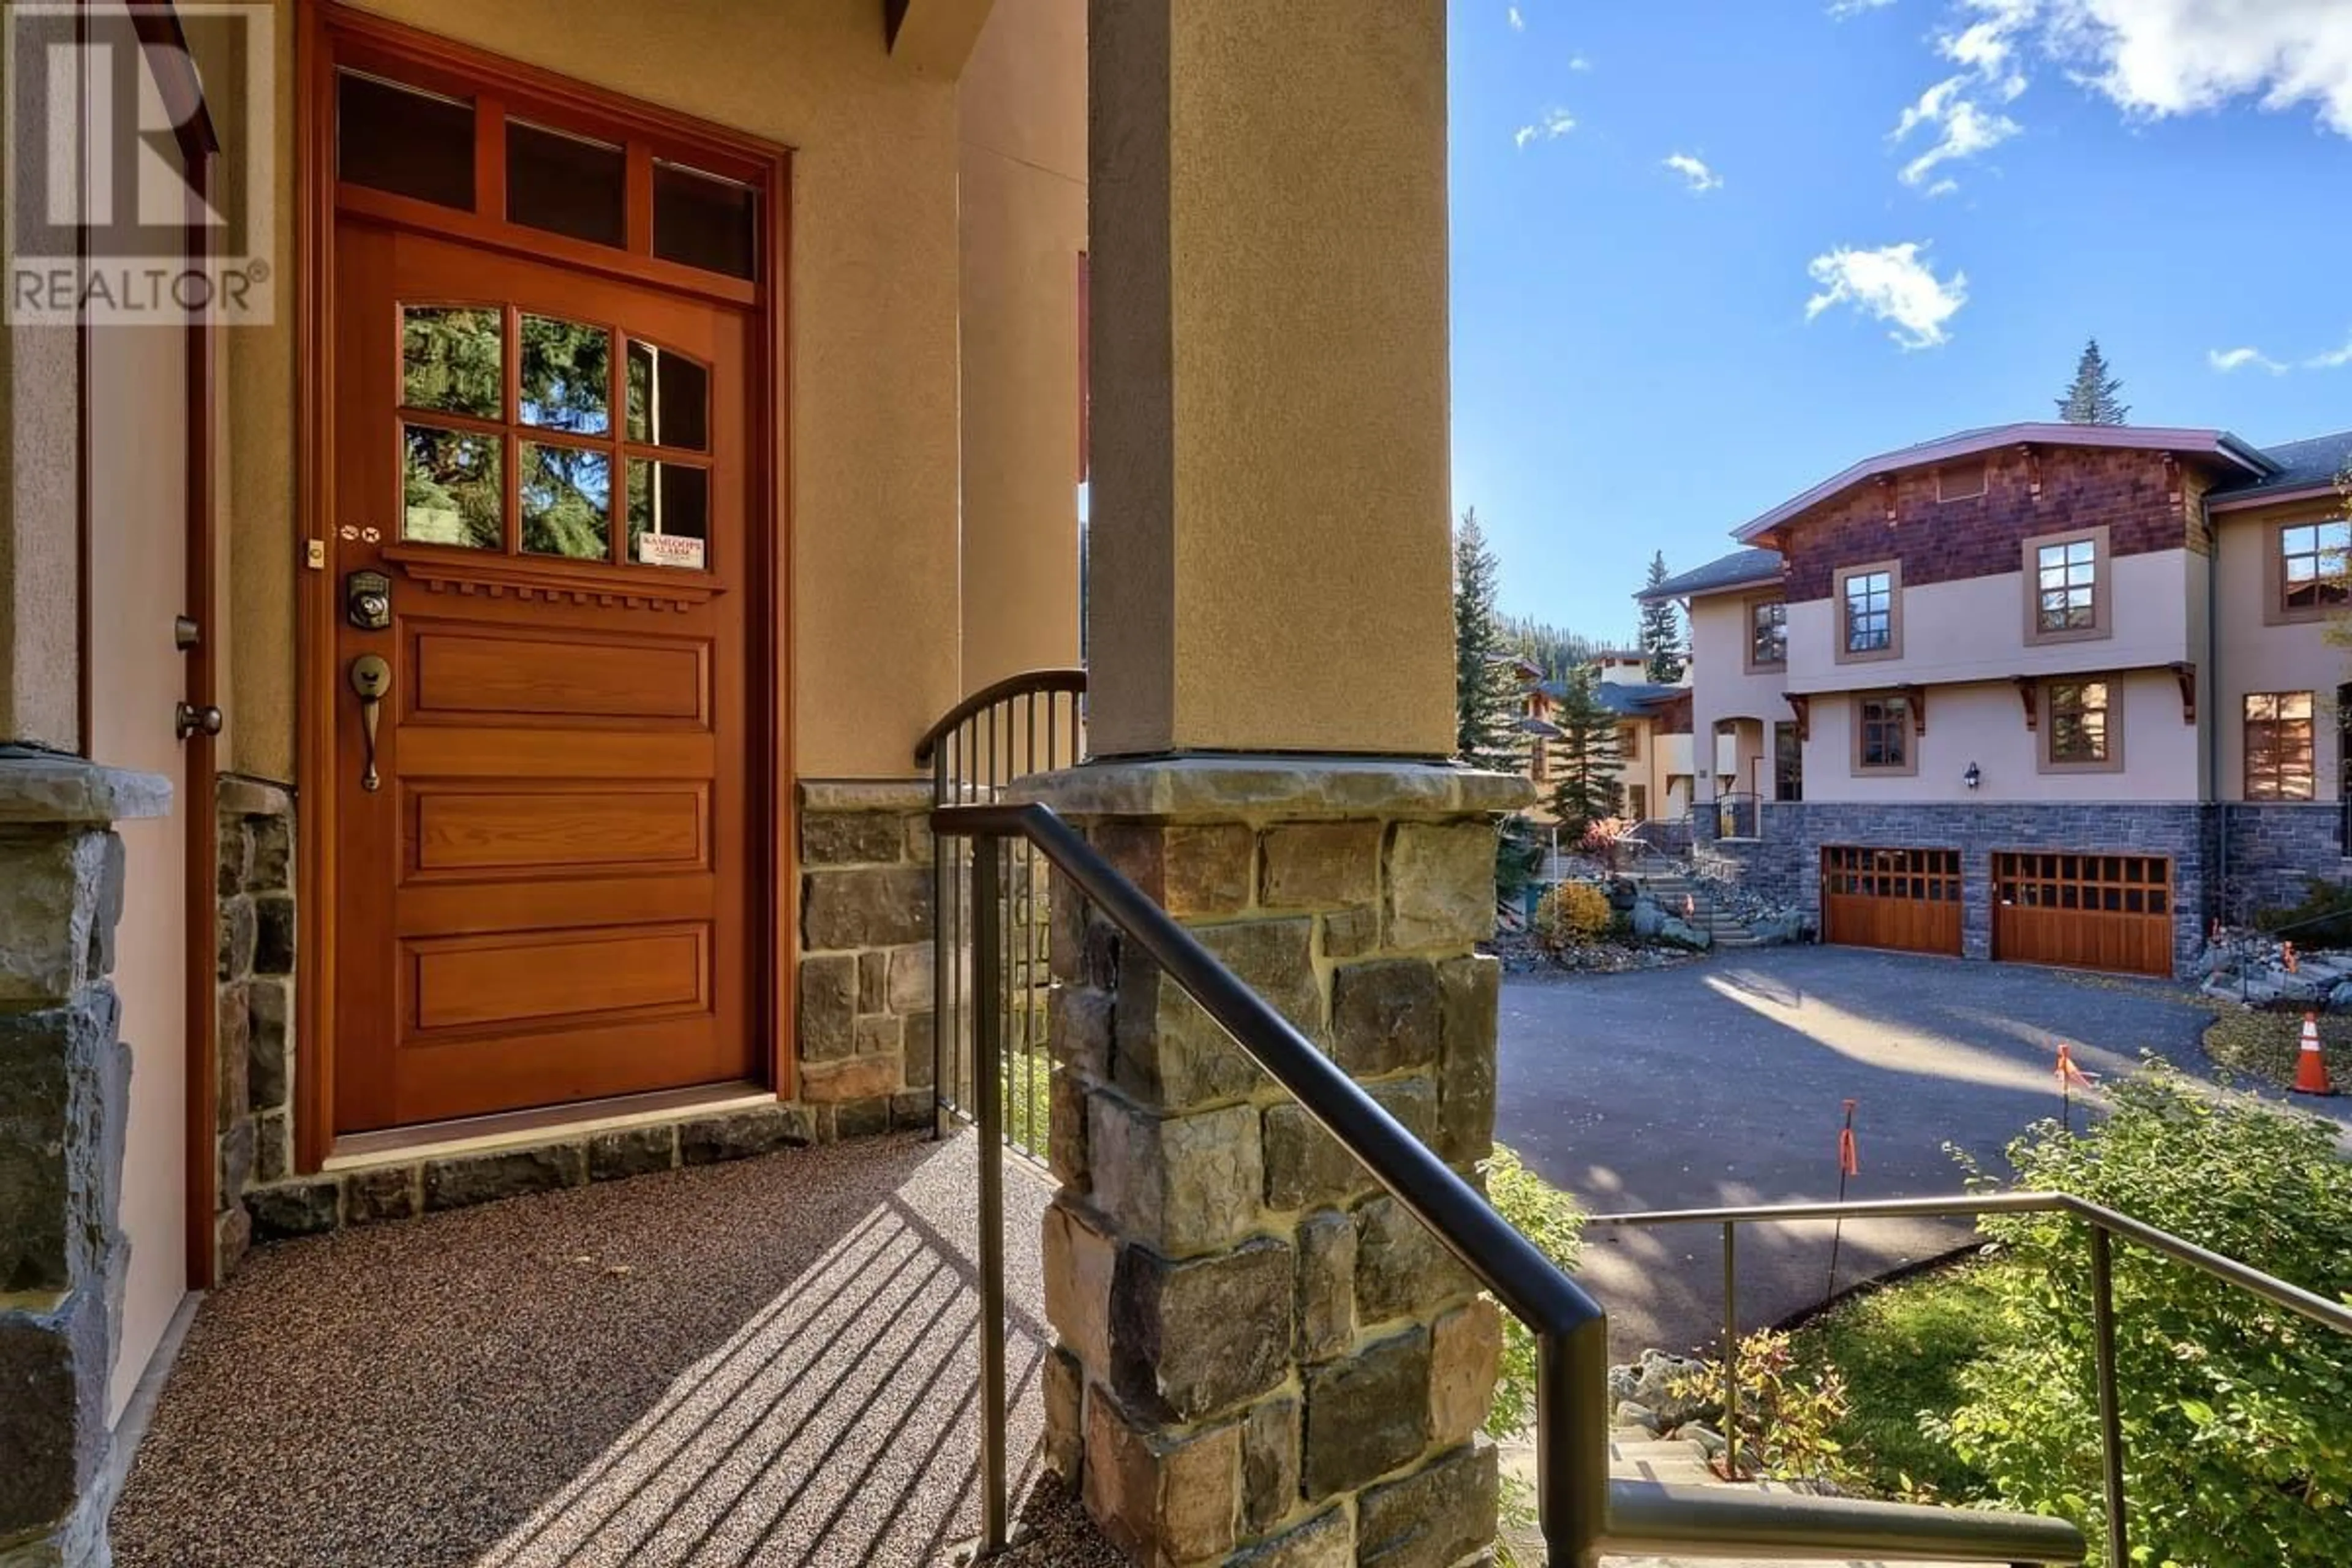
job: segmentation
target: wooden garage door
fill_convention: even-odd
[[[1843,944],[1958,955],[1961,951],[1961,867],[1958,850],[1909,847],[1824,847],[1821,863],[1824,941]]]
[[[2168,858],[2158,857],[2036,852],[1996,854],[1993,858],[1994,896],[1993,952],[1996,959],[2168,976],[2173,971],[2172,865]]]

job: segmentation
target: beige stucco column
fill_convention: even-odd
[[[1453,749],[1449,542],[1445,9],[1443,0],[1295,0],[1280,5],[1093,0],[1088,43],[1093,472],[1088,616],[1094,752],[1131,756],[1181,751],[1307,752],[1439,757]]]
[[[1448,487],[1443,0],[1297,0],[1283,5],[1094,0],[1089,33],[1094,479],[1088,764],[1015,786],[1051,805],[1415,1134],[1467,1173],[1492,1148],[1497,969],[1475,945],[1492,932],[1496,817],[1530,798],[1526,781],[1453,767]],[[1052,1165],[1060,1185],[1044,1229],[1047,1311],[1058,1341],[1045,1366],[1047,1459],[1132,1561],[1155,1564],[1446,1565],[1475,1558],[1493,1539],[1496,1452],[1480,1436],[1501,1345],[1498,1311],[1434,1240],[1201,1012],[1064,884],[1054,889]]]

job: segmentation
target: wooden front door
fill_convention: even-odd
[[[1891,847],[1825,847],[1821,853],[1821,889],[1824,941],[1832,943],[1955,955],[1962,952],[1962,897],[1960,856],[1956,849]]]
[[[337,592],[333,1100],[341,1133],[758,1076],[750,963],[753,890],[746,619],[754,580],[746,519],[753,314],[719,302],[349,217],[336,232],[334,396]]]

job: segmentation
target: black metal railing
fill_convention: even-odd
[[[1761,836],[1761,795],[1752,792],[1728,792],[1718,795],[1711,802],[1697,803],[1691,807],[1693,819],[1706,819],[1711,830],[1706,836],[1718,838],[1756,838]]]
[[[2064,1214],[2088,1226],[2095,1384],[2099,1413],[2107,1563],[2114,1568],[2129,1564],[2122,1428],[2116,1366],[2116,1326],[2112,1269],[2113,1238],[2124,1238],[2346,1335],[2352,1335],[2352,1309],[2112,1209],[2063,1193],[2012,1192],[1861,1202],[1767,1205],[1591,1215],[1587,1224],[1623,1227],[1686,1224],[1718,1224],[1722,1232],[1724,1334],[1723,1368],[1727,1453],[1738,1462],[1738,1325],[1736,1270],[1737,1229],[1740,1224],[1831,1219],[1961,1217],[1989,1214],[2053,1212]]]
[[[992,951],[1007,908],[1000,882],[1013,846],[1027,846],[1054,868],[1065,894],[1081,899],[1209,1016],[1536,1336],[1538,1346],[1537,1502],[1549,1568],[1594,1568],[1603,1552],[1730,1556],[1797,1549],[2017,1564],[2079,1563],[2084,1549],[2080,1532],[2062,1520],[1897,1504],[1687,1489],[1609,1478],[1606,1321],[1602,1309],[1427,1146],[1051,810],[1041,805],[973,804],[941,806],[931,816],[938,838],[971,840],[972,949]],[[977,1121],[982,1322],[982,1362],[983,1552],[1004,1544],[1009,1517],[1003,1356],[1003,1076],[996,1068],[1010,1032],[998,965],[981,963],[973,971],[974,1114]]]
[[[940,1132],[976,1120],[978,1075],[973,1037],[977,973],[984,967],[994,976],[996,1005],[1008,1009],[1004,1048],[998,1058],[1005,1110],[1001,1135],[1018,1155],[1042,1165],[1049,1130],[1045,1004],[1050,967],[1048,877],[1042,858],[1025,846],[1008,850],[997,879],[998,920],[987,942],[976,941],[971,843],[955,838],[934,846],[934,1090]],[[1042,668],[1009,677],[974,692],[935,723],[915,748],[915,763],[931,773],[933,807],[996,803],[1016,779],[1082,761],[1084,669]]]

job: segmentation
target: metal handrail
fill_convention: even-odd
[[[2063,1213],[2090,1226],[2095,1358],[2099,1406],[2107,1558],[2113,1568],[2129,1563],[2120,1410],[2116,1367],[2111,1237],[2121,1237],[2340,1333],[2352,1337],[2352,1309],[2115,1209],[2063,1192],[2022,1191],[1865,1201],[1800,1203],[1633,1212],[1588,1216],[1587,1224],[1628,1228],[1680,1224],[1715,1224],[1723,1228],[1725,1427],[1731,1452],[1737,1455],[1738,1349],[1736,1229],[1740,1224],[1831,1219],[1972,1217],[1988,1214]]]
[[[1031,844],[1396,1198],[1538,1340],[1537,1500],[1549,1568],[1591,1568],[1622,1541],[1674,1541],[1682,1551],[1715,1556],[1791,1544],[1838,1551],[1862,1517],[1843,1500],[1664,1490],[1608,1478],[1607,1321],[1601,1306],[1317,1047],[1045,805],[991,804],[941,806],[931,816],[935,835],[974,839],[974,942],[990,944],[997,916],[997,846],[1016,838]],[[1864,1510],[1892,1554],[1911,1555],[1914,1543],[1946,1560],[2053,1563],[2081,1562],[2083,1537],[2065,1521],[1879,1503]],[[983,1322],[1001,1322],[1003,1300],[1001,1096],[993,1060],[1003,1027],[992,964],[976,970]],[[1002,1333],[982,1334],[983,1551],[1003,1545],[1008,1515]]]

